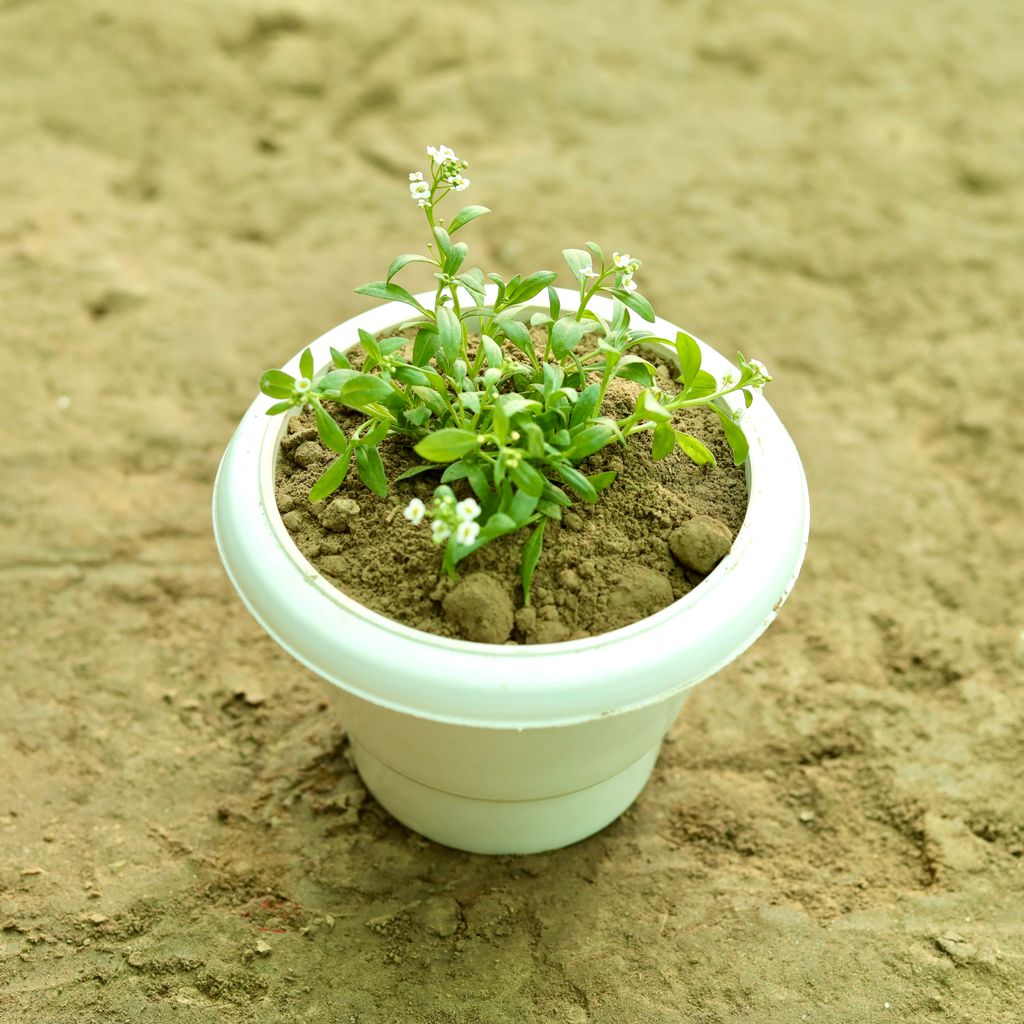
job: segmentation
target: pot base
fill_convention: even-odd
[[[350,736],[351,748],[359,772],[368,790],[389,813],[409,828],[441,844],[464,851],[483,854],[530,854],[560,848],[588,837],[611,823],[633,803],[648,781],[660,751],[661,741],[621,772],[593,786],[549,798],[520,801],[493,801],[467,797],[422,785],[389,767],[360,743],[356,737]]]

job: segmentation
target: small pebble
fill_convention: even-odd
[[[127,960],[128,965],[135,968],[141,967],[145,962],[143,955],[138,951],[133,951],[128,955]]]
[[[720,521],[706,515],[698,515],[673,531],[669,537],[669,546],[673,555],[682,565],[704,575],[709,574],[731,548],[733,538],[730,530]]]
[[[568,512],[563,514],[562,521],[563,526],[567,529],[576,532],[582,531],[584,524],[582,518],[577,514],[573,512]]]
[[[801,822],[808,823],[814,821],[815,817],[814,811],[804,810],[799,813],[798,817]]]
[[[301,528],[305,520],[304,514],[298,510],[293,510],[286,513],[282,516],[282,521],[289,531],[296,531]]]
[[[260,956],[268,956],[272,951],[272,947],[264,939],[258,939],[255,945],[255,952]]]

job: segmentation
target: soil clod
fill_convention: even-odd
[[[669,539],[670,551],[682,565],[704,575],[709,574],[731,548],[733,537],[728,527],[720,521],[707,515],[699,515],[671,532]]]
[[[360,506],[354,499],[339,497],[331,501],[321,515],[320,522],[325,528],[336,532],[345,532],[349,530],[351,522],[360,515]]]
[[[443,604],[445,616],[457,629],[464,639],[478,642],[503,643],[509,638],[513,627],[514,611],[511,599],[498,579],[490,574],[477,572],[463,578],[445,598]]]

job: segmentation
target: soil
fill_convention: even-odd
[[[1013,0],[640,3],[611,16],[594,4],[523,2],[499,18],[490,5],[461,5],[456,19],[396,0],[364,5],[272,0],[193,4],[3,0],[0,4],[0,350],[6,370],[0,523],[0,1013],[3,1024],[736,1024],[1019,1024],[1024,983],[1024,642],[1021,317],[1024,310],[1023,6]],[[505,274],[560,266],[559,248],[593,239],[644,259],[636,282],[663,313],[726,352],[741,348],[775,373],[768,395],[794,437],[810,477],[813,523],[807,566],[778,620],[749,652],[693,692],[634,808],[595,838],[530,859],[470,857],[423,841],[390,819],[358,783],[325,685],[280,651],[248,616],[224,575],[209,531],[210,488],[218,460],[264,369],[369,304],[349,291],[423,240],[404,180],[442,142],[471,159],[469,201],[496,211],[465,229],[472,261]]]
[[[311,412],[291,417],[281,445],[276,496],[286,526],[301,551],[333,584],[373,610],[415,628],[442,635],[491,643],[545,643],[581,638],[621,627],[657,612],[690,591],[725,556],[746,512],[747,498],[743,468],[735,466],[716,414],[701,408],[678,412],[673,426],[698,438],[715,454],[717,466],[697,466],[678,449],[657,463],[651,459],[649,435],[636,435],[625,445],[608,446],[580,465],[587,475],[614,470],[618,477],[595,504],[579,502],[545,527],[544,549],[534,574],[532,602],[525,607],[518,573],[526,530],[498,538],[461,562],[457,581],[440,572],[440,555],[425,524],[415,527],[400,515],[412,496],[429,502],[445,467],[390,486],[387,499],[378,499],[352,472],[333,497],[311,504],[307,498],[311,486],[336,456],[319,440]],[[422,462],[404,436],[395,435],[379,447],[388,481]],[[602,412],[619,420],[633,412],[641,386],[619,377],[609,386]],[[336,406],[330,411],[349,434],[365,418]],[[665,364],[657,359],[660,386],[670,395],[678,389]],[[700,550],[680,542],[689,530]],[[459,499],[472,494],[462,482],[455,489]],[[706,542],[709,529],[719,544],[710,549]],[[534,332],[541,352],[544,339]]]

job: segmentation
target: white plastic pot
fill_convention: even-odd
[[[664,737],[692,687],[738,657],[772,622],[796,579],[805,551],[809,521],[808,491],[799,456],[784,427],[763,397],[757,397],[741,422],[751,448],[747,468],[749,507],[730,553],[701,584],[674,604],[641,621],[591,638],[531,646],[489,645],[446,638],[407,627],[366,608],[331,585],[299,551],[281,520],[274,494],[275,461],[287,418],[265,415],[273,400],[260,395],[245,414],[223,457],[214,487],[213,522],[218,547],[232,583],[255,618],[282,647],[336,688],[359,770],[368,789],[400,821],[431,839],[463,850],[491,854],[532,853],[568,845],[604,828],[630,805],[647,782]],[[329,347],[344,350],[356,344],[358,327],[375,334],[409,319],[409,307],[389,302],[332,328],[310,346],[318,369],[330,363]],[[735,368],[703,342],[704,368],[718,376]],[[674,340],[677,327],[660,319],[650,328],[659,336]],[[576,308],[577,293],[559,289],[563,310]],[[610,300],[594,300],[590,308],[610,317]],[[283,369],[298,376],[298,353]],[[433,292],[416,297],[429,307]]]

